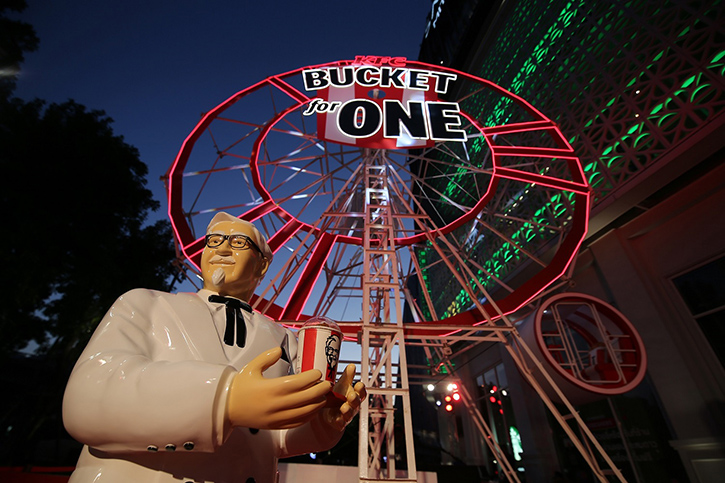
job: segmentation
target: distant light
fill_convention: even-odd
[[[449,412],[451,412],[453,410],[453,406],[451,404],[447,404],[445,407],[445,410]]]
[[[447,390],[450,392],[458,389],[458,385],[455,383],[451,383],[447,386]]]
[[[435,387],[435,385],[433,384],[428,384],[427,387],[428,391],[434,391]]]
[[[450,395],[446,395],[445,398],[444,398],[447,403],[450,402],[451,402],[452,398]]]
[[[503,396],[507,396],[508,394],[506,390],[502,390],[501,393]]]
[[[491,396],[490,398],[490,402],[493,403],[497,402],[496,401],[496,400],[495,396]]]
[[[459,401],[461,398],[460,394],[458,393],[454,393],[452,396],[455,401]]]
[[[440,400],[436,400],[436,402],[435,400],[436,406],[441,406],[441,404],[442,404]]]
[[[516,427],[512,426],[509,429],[509,434],[512,447],[513,451],[514,459],[517,461],[522,461],[522,457],[523,449],[521,444],[521,440],[520,435]]]
[[[309,455],[311,459],[315,460],[317,455],[315,454],[317,453],[310,453]]]

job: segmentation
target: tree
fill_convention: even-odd
[[[138,150],[112,131],[112,120],[99,110],[89,110],[74,101],[49,105],[39,100],[28,102],[11,97],[23,52],[35,49],[38,41],[31,26],[5,18],[6,10],[22,11],[26,3],[21,0],[0,0],[0,68],[5,73],[0,80],[0,196],[3,209],[3,233],[0,237],[0,261],[4,273],[0,280],[0,355],[3,359],[0,383],[11,396],[0,401],[0,464],[72,464],[78,453],[53,457],[39,445],[40,440],[55,440],[56,453],[65,437],[60,416],[62,396],[68,375],[94,329],[117,297],[135,287],[171,290],[174,254],[172,230],[168,221],[147,222],[150,213],[160,206],[146,187],[147,167],[140,159]],[[17,352],[33,340],[38,345],[34,358],[24,357]]]
[[[32,26],[26,23],[10,19],[5,16],[7,11],[22,12],[27,6],[25,0],[0,0],[0,98],[7,99],[14,88],[20,66],[24,59],[24,52],[31,52],[36,50],[38,46],[38,39]]]
[[[4,209],[4,233],[0,240],[0,258],[4,276],[0,280],[0,351],[4,356],[3,386],[15,396],[1,404],[3,428],[14,428],[2,436],[5,464],[25,464],[46,453],[37,451],[38,440],[63,437],[60,411],[63,392],[70,370],[102,317],[118,296],[135,287],[170,290],[174,255],[171,227],[167,221],[145,224],[148,214],[159,206],[145,186],[147,167],[140,161],[138,151],[112,132],[110,119],[101,111],[90,111],[73,101],[45,106],[42,101],[26,102],[15,99],[0,103],[0,197]],[[18,359],[13,353],[26,345],[30,339],[38,344],[36,361]],[[14,373],[9,371],[29,371],[30,375]]]
[[[82,348],[92,330],[117,296],[134,287],[168,289],[174,255],[171,229],[166,221],[144,226],[148,214],[160,206],[145,186],[146,165],[140,161],[138,151],[113,133],[110,119],[101,111],[90,111],[73,101],[47,106],[38,101],[28,103],[15,99],[0,105],[0,163],[3,174],[0,181],[0,195],[5,211],[6,235],[0,238],[0,257],[6,276],[0,279],[0,329],[4,335],[0,341],[0,350],[18,350],[32,339],[44,350],[63,345],[67,351]]]

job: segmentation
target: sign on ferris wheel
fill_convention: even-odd
[[[458,103],[442,101],[439,97],[447,94],[452,83],[457,78],[457,74],[430,70],[405,68],[405,58],[371,58],[372,62],[386,65],[369,65],[365,63],[368,58],[356,58],[357,64],[334,68],[307,69],[302,72],[306,92],[317,92],[303,112],[304,116],[317,115],[318,133],[321,139],[357,146],[378,149],[411,148],[430,146],[437,141],[462,141],[466,139]]]

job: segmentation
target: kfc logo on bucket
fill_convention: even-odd
[[[343,335],[336,322],[326,317],[319,316],[308,320],[298,332],[298,348],[297,373],[308,370],[315,369],[321,370],[323,379],[334,383],[336,379],[337,368],[341,344]]]
[[[358,56],[352,65],[320,69],[309,69],[302,72],[306,91],[316,91],[317,95],[310,100],[303,112],[305,116],[317,115],[318,135],[320,139],[348,145],[378,149],[432,147],[436,141],[464,141],[466,137],[458,104],[439,100],[439,95],[446,94],[457,78],[457,74],[419,69],[404,68],[404,58]]]

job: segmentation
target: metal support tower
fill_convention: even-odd
[[[361,374],[368,390],[369,398],[362,403],[360,414],[359,453],[359,482],[390,481],[417,482],[414,450],[407,366],[404,345],[404,329],[402,319],[402,301],[394,238],[394,220],[388,185],[388,167],[377,158],[367,152],[364,161],[365,214],[363,248],[363,269],[362,278],[363,308]],[[405,451],[396,452],[395,423],[396,406],[402,407],[402,418],[404,442],[398,442],[398,448],[405,446]],[[407,475],[399,478],[397,464],[398,454],[405,455],[405,467]],[[393,362],[397,355],[398,363]]]

